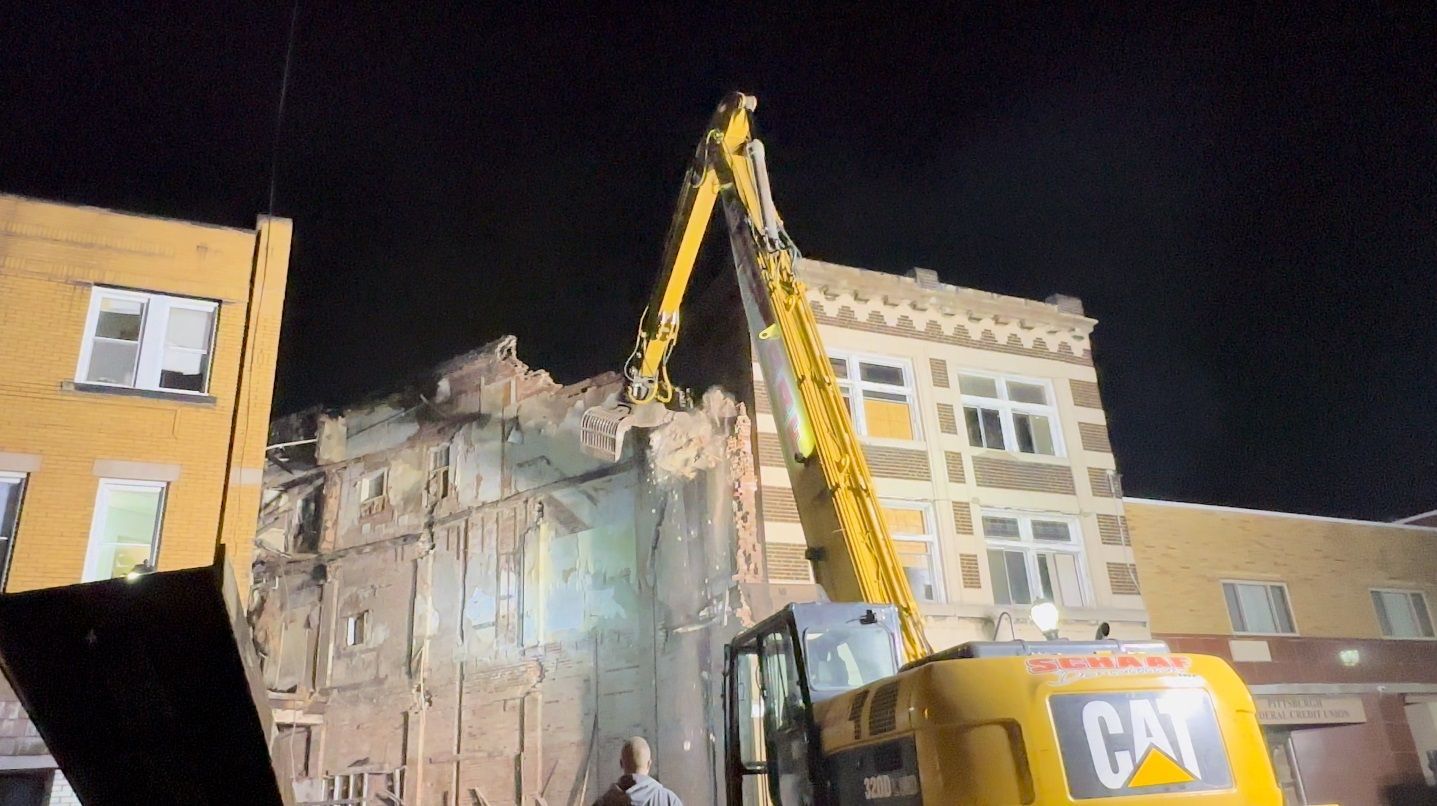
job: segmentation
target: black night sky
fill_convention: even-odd
[[[1055,290],[1080,296],[1100,323],[1094,345],[1119,460],[1129,494],[1370,518],[1397,517],[1437,507],[1437,60],[1435,6],[1347,4],[1320,11],[1272,8],[1074,12],[1037,4],[952,16],[840,4],[808,14],[766,5],[717,4],[649,11],[640,3],[544,16],[517,13],[519,6],[304,3],[300,6],[292,72],[279,144],[276,211],[297,223],[275,411],[353,399],[506,332],[519,336],[521,357],[567,381],[620,365],[652,279],[681,172],[715,103],[733,88],[756,94],[778,200],[793,237],[813,257],[888,271],[930,266],[949,282],[1040,299]],[[41,4],[15,2],[0,29],[0,191],[246,227],[267,207],[275,117],[291,9],[288,3]]]

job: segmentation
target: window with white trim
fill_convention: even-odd
[[[368,782],[369,774],[365,772],[356,772],[329,776],[324,779],[325,794],[330,802],[353,802],[357,803],[364,802],[368,796]]]
[[[373,515],[384,510],[387,505],[387,469],[368,474],[360,479],[359,486],[360,510],[361,517]]]
[[[1434,638],[1434,628],[1424,595],[1420,592],[1403,590],[1373,589],[1370,593],[1374,604],[1383,636],[1390,638]]]
[[[345,646],[350,647],[360,646],[366,643],[368,631],[369,611],[365,610],[348,616],[345,621]]]
[[[1059,515],[1041,515],[998,510],[983,510],[981,519],[995,604],[1029,604],[1046,599],[1066,608],[1082,607],[1087,601],[1082,565],[1082,541],[1077,519]]]
[[[437,501],[448,497],[451,491],[451,446],[447,443],[429,449],[428,454],[428,480],[426,488],[426,493],[430,501]]]
[[[76,379],[89,384],[199,394],[208,391],[218,302],[96,286],[93,290]]]
[[[939,555],[931,507],[920,504],[884,501],[881,508],[899,559],[914,597],[921,602],[940,602],[945,599]]]
[[[95,581],[124,576],[143,563],[155,568],[167,486],[164,482],[101,479],[99,485],[83,577],[83,581]]]
[[[898,360],[830,353],[829,359],[857,433],[864,436],[904,440],[916,440],[922,438],[917,424],[913,376],[910,366]]]
[[[1053,390],[1049,381],[1017,378],[968,372],[959,372],[959,386],[968,438],[971,446],[1022,453],[1053,456],[1063,456],[1063,448]]]
[[[1234,632],[1240,634],[1275,635],[1297,635],[1285,585],[1281,583],[1226,581],[1221,583]]]
[[[0,472],[0,590],[3,590],[18,526],[26,479],[25,474],[20,473]]]

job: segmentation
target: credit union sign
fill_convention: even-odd
[[[1362,723],[1366,721],[1365,711],[1361,697],[1341,697],[1310,695],[1254,695],[1259,723],[1266,725],[1340,724]]]

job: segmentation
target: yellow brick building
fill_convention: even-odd
[[[1254,694],[1274,765],[1290,803],[1341,803],[1348,806],[1430,801],[1437,783],[1437,640],[1432,603],[1437,602],[1437,528],[1143,499],[1124,499],[1126,533],[1131,536],[1154,634],[1178,650],[1211,654],[1230,659]]]
[[[930,640],[939,648],[992,637],[1001,623],[1003,637],[1041,638],[1027,617],[1032,602],[1051,598],[1063,611],[1062,636],[1089,639],[1103,622],[1120,638],[1147,638],[1148,620],[1131,550],[1120,535],[1117,472],[1092,356],[1091,335],[1097,321],[1084,315],[1079,299],[1057,296],[1042,302],[943,284],[932,270],[913,269],[906,277],[804,258],[796,265],[854,423],[911,586],[921,606]],[[761,520],[768,583],[795,588],[794,599],[808,595],[796,587],[812,581],[796,504],[766,386],[756,363],[752,367]]]
[[[292,230],[287,219],[261,217],[252,231],[42,201],[0,194],[0,585],[9,592],[109,578],[145,563],[162,570],[209,565],[221,540],[241,591],[247,590]],[[55,803],[78,802],[7,684],[0,682],[0,778],[25,780]]]
[[[161,570],[208,565],[220,539],[243,590],[247,587],[292,230],[287,219],[260,217],[255,229],[239,229],[0,195],[0,547],[0,570],[6,592],[109,578],[147,561]]]

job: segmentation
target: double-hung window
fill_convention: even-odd
[[[1045,599],[1067,608],[1082,607],[1087,599],[1083,582],[1080,532],[1077,520],[1066,516],[1034,515],[998,510],[987,510],[982,513],[982,525],[995,604],[1029,604]]]
[[[431,448],[428,453],[428,480],[426,488],[426,492],[429,502],[437,501],[448,497],[451,491],[451,447],[448,443]]]
[[[915,397],[912,371],[905,363],[892,359],[874,358],[830,353],[830,362],[857,433],[864,436],[905,440],[915,440],[920,438],[915,415]]]
[[[941,569],[931,509],[925,505],[895,502],[883,502],[881,506],[887,525],[912,593],[921,602],[942,602],[944,598]]]
[[[1222,583],[1225,598],[1234,632],[1240,634],[1291,635],[1296,633],[1285,585],[1278,583],[1228,581]]]
[[[1055,456],[1064,455],[1052,385],[1044,381],[963,372],[959,374],[959,385],[968,437],[971,446],[1031,454]]]
[[[18,526],[26,476],[19,473],[0,472],[0,590],[3,590]]]
[[[1432,619],[1423,594],[1415,591],[1374,589],[1370,591],[1384,638],[1434,638]]]
[[[102,479],[99,484],[83,581],[103,580],[126,575],[143,562],[155,568],[167,486],[163,482]]]
[[[202,394],[208,390],[218,302],[96,286],[93,291],[76,379],[87,384],[185,393]]]

